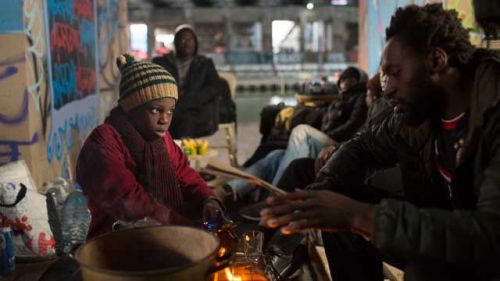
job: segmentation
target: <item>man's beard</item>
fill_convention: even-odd
[[[443,105],[443,95],[444,89],[432,82],[431,77],[422,70],[422,74],[414,78],[410,83],[409,91],[406,95],[407,99],[403,101],[404,108],[403,113],[404,120],[407,125],[414,126],[418,126],[427,120],[438,120],[440,116]]]

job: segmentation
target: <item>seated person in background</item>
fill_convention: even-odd
[[[171,75],[160,66],[145,62],[135,62],[130,55],[124,54],[116,60],[121,73],[119,106],[113,109],[103,124],[97,127],[86,140],[79,155],[76,168],[77,182],[81,185],[88,200],[88,206],[91,213],[91,222],[87,239],[111,231],[113,224],[119,220],[127,222],[139,220],[148,217],[162,224],[191,224],[184,216],[212,218],[223,212],[212,191],[195,171],[189,167],[187,158],[168,133],[178,95],[175,81]]]
[[[366,92],[367,74],[358,68],[352,67],[348,67],[341,75],[338,82],[340,91],[340,100],[330,105],[323,117],[321,130],[316,129],[308,125],[299,125],[293,129],[288,144],[286,151],[280,163],[272,182],[276,186],[287,166],[295,159],[299,158],[308,157],[316,158],[321,149],[329,145],[343,142],[351,138],[354,134],[364,124],[367,114],[367,108],[365,100]]]
[[[300,158],[292,161],[286,169],[278,182],[277,186],[287,191],[292,191],[296,188],[306,186],[313,183],[320,170],[338,148],[339,144],[333,144],[322,149],[317,158]],[[361,131],[371,126],[374,126],[393,111],[389,104],[383,96],[380,82],[379,73],[376,73],[367,83],[367,92],[365,101],[368,108],[368,115],[365,123],[360,130]]]
[[[308,125],[299,125],[292,130],[292,133],[286,150],[276,150],[246,169],[245,171],[260,178],[270,182],[274,185],[277,185],[285,169],[294,159],[308,157],[313,158],[317,157],[319,151],[326,146],[335,144],[344,141],[354,134],[363,124],[366,120],[367,106],[365,101],[366,85],[367,81],[364,77],[365,73],[358,69],[352,67],[345,70],[339,80],[341,95],[341,100],[334,104],[330,105],[328,111],[324,117],[322,126],[326,132],[330,133],[332,137],[337,137],[336,142],[328,135]],[[231,180],[226,185],[226,189],[233,194],[233,198],[237,200],[243,198],[250,192],[256,189],[254,186],[242,180]]]
[[[198,54],[198,38],[193,28],[188,25],[180,25],[176,30],[174,40],[174,44],[175,50],[163,56],[153,58],[152,62],[164,67],[177,81],[179,96],[175,111],[175,116],[170,127],[169,132],[174,139],[178,139],[188,137],[196,138],[210,135],[216,132],[218,128],[219,118],[219,98],[223,96],[223,91],[229,91],[227,84],[224,80],[219,77],[212,60],[204,56]]]
[[[262,211],[263,223],[271,227],[282,227],[282,231],[288,233],[314,228],[324,230],[323,236],[357,233],[368,239],[365,252],[371,252],[375,260],[378,255],[405,271],[405,280],[497,280],[500,276],[500,132],[500,60],[498,52],[476,49],[470,43],[468,30],[463,27],[456,11],[443,9],[442,4],[429,4],[422,7],[412,5],[397,9],[386,31],[386,43],[383,50],[381,66],[384,94],[395,110],[375,128],[370,128],[341,146],[321,171],[315,183],[307,187],[308,191],[298,191],[279,198],[268,198],[270,208]],[[372,189],[361,183],[369,169],[380,169],[399,163],[402,173],[404,196],[399,199],[379,198],[366,196]],[[342,247],[324,239],[327,254],[336,274],[346,263],[342,263]],[[358,275],[362,273],[357,265],[349,274]],[[353,249],[345,244],[343,249]],[[349,278],[344,280],[369,280]]]
[[[275,105],[269,105],[264,107],[260,114],[260,119],[259,130],[262,135],[261,142],[259,146],[253,154],[242,166],[246,168],[249,167],[259,160],[263,158],[272,151],[278,149],[286,149],[291,132],[293,128],[301,124],[307,124],[317,129],[321,128],[322,117],[324,113],[330,105],[338,100],[339,96],[338,86],[334,83],[328,82],[324,76],[321,81],[315,80],[310,80],[304,83],[295,85],[293,89],[297,92],[296,96],[297,106],[286,106],[282,103]]]

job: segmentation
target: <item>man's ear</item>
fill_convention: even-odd
[[[434,73],[443,71],[448,65],[448,57],[445,51],[441,48],[433,48],[429,53],[428,57],[428,61],[429,69]]]

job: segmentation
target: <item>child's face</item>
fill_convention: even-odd
[[[153,140],[162,137],[164,137],[170,126],[175,106],[175,99],[171,98],[164,98],[151,101],[130,111],[128,115],[129,115],[131,121],[144,138],[148,140]]]

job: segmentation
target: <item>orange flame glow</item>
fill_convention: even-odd
[[[223,257],[227,252],[226,248],[222,247],[221,247],[218,252],[218,256],[221,257]]]
[[[244,280],[240,277],[236,275],[234,275],[232,274],[230,269],[228,268],[227,268],[224,270],[227,280],[234,281],[241,281]]]

